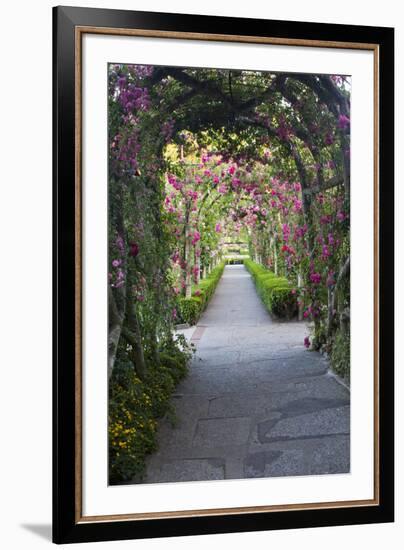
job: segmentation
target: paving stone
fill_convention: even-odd
[[[211,302],[198,323],[200,338],[196,341],[197,351],[191,362],[189,374],[177,387],[172,403],[178,421],[174,428],[167,417],[160,421],[157,436],[158,450],[147,458],[146,483],[279,476],[319,475],[333,473],[346,473],[350,471],[350,428],[349,391],[327,374],[328,363],[319,353],[307,351],[303,345],[304,337],[309,334],[306,322],[281,322],[272,320],[256,293],[251,277],[243,266],[227,266]]]
[[[346,473],[350,473],[350,435],[325,438],[321,439],[321,443],[312,450],[310,457],[310,475]]]
[[[345,434],[349,433],[350,424],[349,411],[349,406],[333,408],[323,410],[319,410],[313,413],[308,414],[304,414],[304,409],[299,413],[292,415],[288,418],[282,418],[278,420],[272,418],[268,420],[261,422],[257,425],[256,439],[261,443],[270,442],[278,440],[293,439],[307,437],[315,437],[327,434]]]
[[[294,439],[263,445],[251,445],[245,460],[244,473],[246,477],[270,477],[311,475],[344,474],[350,472],[350,440],[349,435],[333,435],[328,436]],[[261,452],[282,453],[273,460],[267,460],[264,465],[264,469],[252,468],[251,462],[256,454]]]
[[[273,462],[281,457],[283,451],[260,451],[253,453],[247,455],[244,461],[244,474],[246,478],[261,477],[265,477],[267,466]]]
[[[209,448],[216,446],[233,445],[240,445],[247,442],[250,430],[250,426],[251,420],[247,417],[239,417],[233,418],[205,418],[198,421],[196,432],[193,441],[193,446]]]
[[[225,475],[225,464],[223,460],[212,458],[210,459],[192,459],[174,460],[166,462],[157,467],[153,473],[149,472],[145,481],[146,483],[155,482],[169,482],[174,480],[178,482],[185,481],[214,480],[224,479]]]

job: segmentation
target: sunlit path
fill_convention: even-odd
[[[319,353],[306,351],[302,342],[307,333],[306,324],[299,322],[279,322],[272,320],[257,295],[250,275],[242,266],[228,266],[207,309],[196,327],[193,338],[197,348],[188,376],[178,387],[172,400],[178,421],[174,429],[167,419],[161,421],[158,433],[159,450],[148,458],[145,483],[159,482],[336,473],[349,472],[349,392],[328,373],[328,364]]]

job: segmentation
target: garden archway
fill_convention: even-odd
[[[221,273],[219,265],[224,245],[237,239],[244,243],[250,257],[246,264],[253,275],[265,303],[274,314],[289,317],[298,312],[314,324],[313,333],[304,345],[333,352],[345,369],[349,328],[349,245],[350,141],[349,79],[343,76],[263,73],[263,72],[126,65],[109,65],[110,170],[109,233],[109,373],[121,383],[127,374],[122,365],[130,364],[141,381],[157,366],[184,365],[188,359],[183,347],[175,337],[174,326],[180,322],[195,323],[213,293]]]

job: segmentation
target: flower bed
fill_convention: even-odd
[[[144,473],[146,456],[157,449],[156,435],[157,425],[157,419],[171,412],[170,405],[170,398],[177,384],[187,374],[187,363],[189,359],[189,353],[181,353],[174,349],[160,352],[160,364],[150,364],[146,377],[143,381],[137,376],[132,364],[128,361],[117,361],[109,387],[109,420],[108,429],[109,439],[110,483],[114,484],[127,481],[141,481]]]

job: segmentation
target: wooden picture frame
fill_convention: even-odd
[[[394,30],[389,28],[156,13],[70,7],[56,7],[53,12],[53,123],[54,237],[53,254],[54,308],[53,395],[54,420],[53,429],[53,541],[63,543],[282,529],[393,521],[394,499],[394,256]],[[245,507],[137,514],[131,512],[98,516],[84,516],[82,512],[82,345],[82,163],[82,41],[85,34],[132,36],[222,42],[235,42],[243,44],[276,45],[372,51],[374,59],[374,186],[374,231],[374,492],[374,499],[311,503]]]

